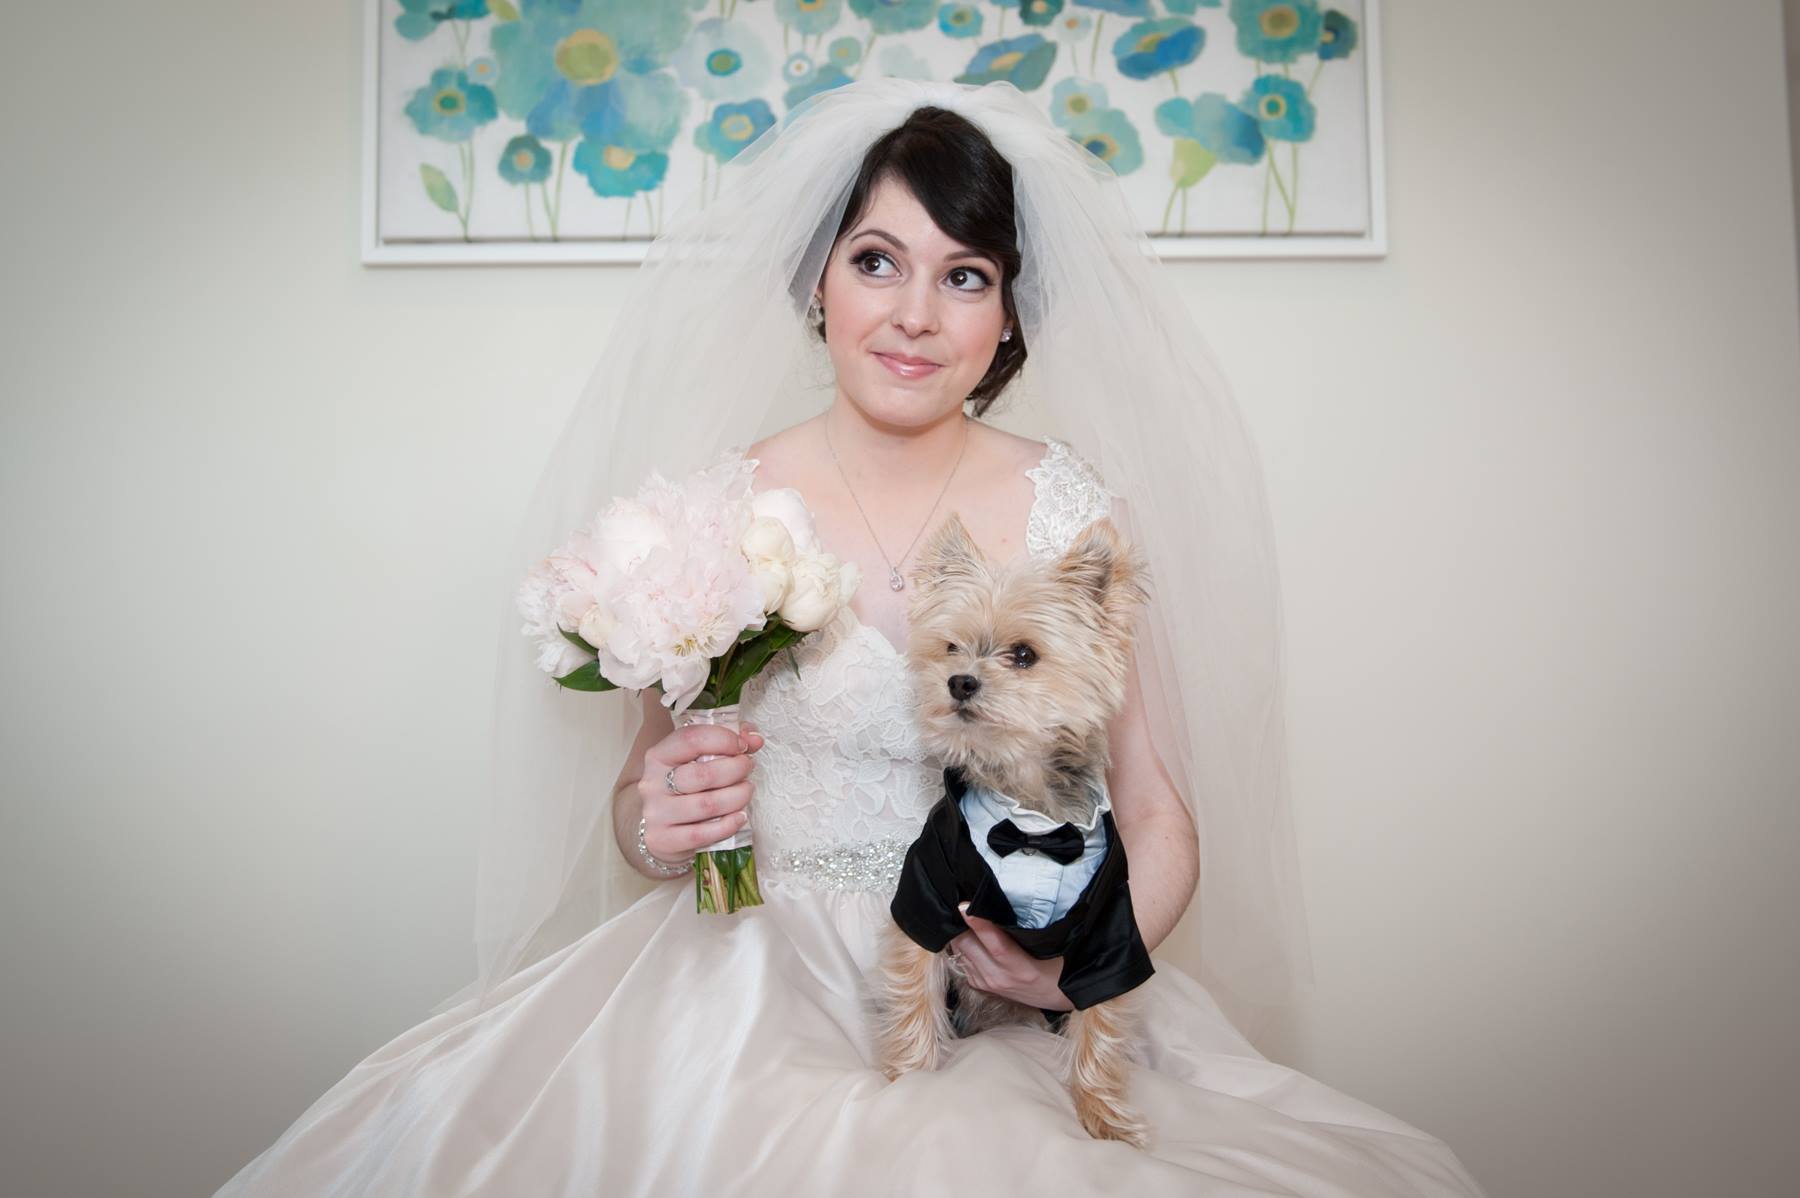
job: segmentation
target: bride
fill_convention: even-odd
[[[735,158],[715,199],[684,211],[650,249],[611,341],[547,468],[520,534],[518,573],[652,466],[669,475],[732,457],[757,491],[790,490],[812,510],[820,544],[862,569],[851,603],[743,690],[743,727],[676,723],[658,691],[599,696],[561,691],[536,669],[509,602],[503,634],[493,802],[484,836],[473,983],[354,1068],[219,1192],[223,1195],[781,1194],[1135,1191],[1190,1194],[1477,1195],[1482,1191],[1444,1142],[1260,1054],[1248,1037],[1307,980],[1305,929],[1286,803],[1278,590],[1260,472],[1231,397],[1107,170],[1005,82],[978,87],[877,77],[812,96]],[[1075,1117],[1050,1024],[994,1028],[957,1042],[946,1065],[889,1082],[878,1069],[865,1000],[901,858],[942,788],[941,770],[919,746],[902,654],[913,552],[952,511],[994,561],[1055,556],[1092,520],[1110,515],[1152,567],[1126,707],[1114,722],[1108,788],[1130,861],[1133,906],[1158,970],[1141,988],[1142,1047],[1128,1097],[1152,1129],[1146,1150],[1089,1138]],[[974,919],[951,944],[974,986],[1054,1013],[1071,1007],[1056,986],[1060,961],[1030,958],[996,925]],[[728,915],[696,913],[692,854],[749,826],[766,902]],[[1003,430],[988,415],[1016,408],[1044,439]]]

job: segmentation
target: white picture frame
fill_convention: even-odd
[[[399,90],[382,76],[384,61],[398,56],[401,45],[392,25],[400,0],[365,0],[361,224],[361,261],[368,266],[499,265],[640,263],[652,239],[648,232],[627,237],[581,237],[533,241],[521,237],[467,240],[449,236],[436,240],[384,234],[383,187],[399,188],[394,162],[383,160],[403,152],[404,132],[399,123]],[[1381,56],[1380,0],[1360,0],[1358,35],[1352,60],[1361,67],[1360,89],[1356,89],[1366,168],[1351,187],[1367,215],[1360,228],[1345,233],[1168,234],[1146,227],[1152,243],[1165,260],[1382,258],[1387,252],[1387,236]],[[1210,47],[1221,41],[1215,28]],[[1203,11],[1221,15],[1225,7]]]

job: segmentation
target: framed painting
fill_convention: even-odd
[[[1039,103],[1053,123],[1114,171],[1148,235],[1164,258],[1371,257],[1386,253],[1376,0],[1070,0],[367,0],[362,258],[366,264],[636,262],[674,210],[715,195],[722,166],[806,97],[871,74],[976,82],[1006,79]]]

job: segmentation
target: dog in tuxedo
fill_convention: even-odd
[[[1127,1077],[1136,1049],[1134,989],[1154,972],[1130,906],[1124,847],[1113,821],[1105,777],[1110,762],[1108,724],[1124,705],[1137,605],[1148,600],[1148,568],[1108,517],[1093,522],[1055,559],[1003,565],[988,562],[954,513],[935,531],[913,571],[906,656],[923,743],[944,765],[945,789],[908,852],[881,944],[873,992],[881,1067],[889,1079],[943,1063],[950,1040],[1001,1024],[1026,1022],[1058,1033],[1065,1048],[1065,1072],[1078,1118],[1091,1136],[1145,1146],[1148,1129],[1126,1102]],[[997,923],[1034,958],[1062,958],[1058,987],[1075,1009],[1067,1012],[1024,1005],[973,986],[949,942],[967,929],[963,910]]]

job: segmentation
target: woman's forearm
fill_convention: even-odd
[[[667,881],[667,876],[652,873],[637,852],[637,825],[642,812],[642,797],[636,786],[637,779],[633,778],[619,781],[612,797],[612,811],[615,839],[622,857],[640,875],[658,881]]]
[[[1185,808],[1163,815],[1150,816],[1118,829],[1127,853],[1131,902],[1145,948],[1152,951],[1169,935],[1191,901],[1198,879],[1198,853],[1194,826]]]

